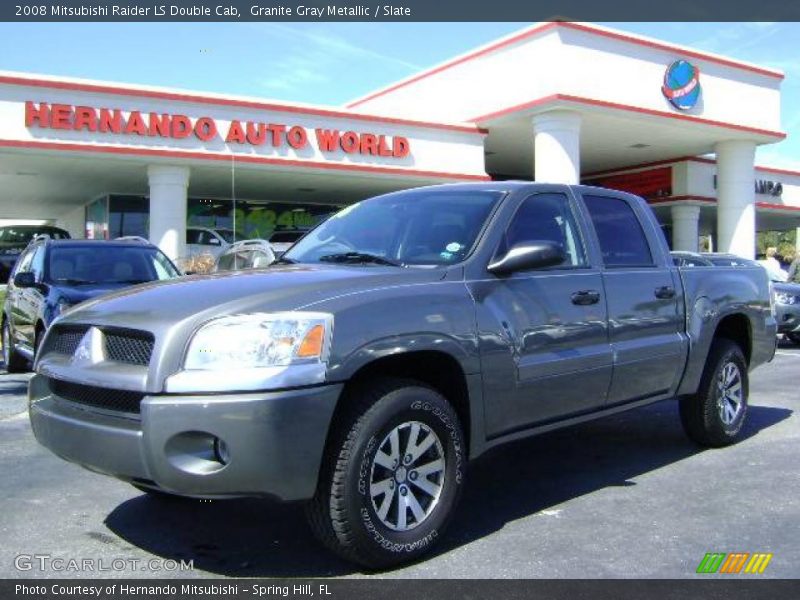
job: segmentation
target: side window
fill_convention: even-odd
[[[18,273],[28,272],[30,269],[31,263],[34,253],[34,249],[30,248],[20,256],[14,270],[13,274],[15,275]]]
[[[34,275],[37,282],[41,282],[43,278],[44,267],[45,249],[44,245],[39,245],[36,249],[31,260],[30,266],[30,270]]]
[[[187,229],[186,238],[186,244],[197,244],[201,243],[199,240],[201,231],[192,229]]]
[[[631,206],[624,200],[617,198],[603,196],[585,195],[584,199],[592,220],[598,238],[603,259],[605,266],[612,268],[642,266],[654,266],[650,247],[640,222]]]
[[[517,210],[506,233],[506,244],[508,249],[517,244],[536,241],[551,241],[562,245],[567,257],[562,267],[577,267],[586,265],[584,250],[569,200],[566,195],[557,193],[541,193],[526,198]]]

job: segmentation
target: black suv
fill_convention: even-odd
[[[0,283],[6,283],[21,253],[36,236],[45,235],[52,239],[70,239],[70,234],[61,228],[44,225],[9,225],[0,227]]]
[[[65,310],[78,303],[118,289],[136,284],[178,277],[180,273],[169,259],[155,246],[144,241],[132,240],[101,241],[36,239],[24,250],[9,281],[2,316],[3,358],[8,372],[18,372],[26,370],[29,361],[33,361],[38,346],[51,322]]]

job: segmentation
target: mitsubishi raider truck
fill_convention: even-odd
[[[341,556],[371,568],[384,568],[418,558],[440,540],[464,486],[468,462],[495,445],[667,399],[678,398],[683,427],[695,443],[716,448],[736,441],[747,415],[748,371],[772,359],[777,335],[766,271],[761,268],[676,269],[658,225],[643,199],[631,195],[590,187],[511,182],[435,186],[387,194],[348,206],[315,228],[268,269],[190,277],[144,285],[81,304],[54,321],[42,344],[29,390],[31,426],[39,442],[64,459],[120,479],[150,493],[205,498],[256,496],[307,503],[310,525],[322,542]]]

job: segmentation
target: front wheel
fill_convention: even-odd
[[[740,432],[746,418],[749,386],[747,366],[742,350],[735,342],[724,338],[718,338],[712,344],[697,394],[680,398],[680,413],[683,426],[690,439],[703,446],[720,447],[732,444]]]
[[[350,409],[338,419],[327,449],[317,491],[307,510],[310,525],[318,538],[340,556],[369,568],[385,568],[413,561],[429,550],[440,537],[451,517],[463,487],[465,464],[465,443],[457,415],[446,399],[433,389],[409,380],[390,379],[372,383],[352,391]]]
[[[3,321],[2,332],[3,358],[7,373],[21,373],[26,371],[28,366],[27,360],[18,353],[15,348],[8,321]]]

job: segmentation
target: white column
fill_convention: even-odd
[[[755,258],[755,208],[754,165],[755,143],[748,141],[727,141],[716,144],[717,170],[717,251],[728,252],[747,258]]]
[[[581,118],[579,113],[567,110],[554,110],[533,116],[534,150],[534,178],[537,182],[575,184],[580,183],[580,134]]]
[[[676,205],[671,207],[672,227],[672,242],[673,250],[697,252],[699,247],[698,239],[699,237],[699,225],[700,207],[692,205]]]
[[[190,171],[188,167],[149,165],[148,174],[150,194],[150,218],[149,233],[150,241],[160,247],[165,254],[173,260],[185,257],[186,238],[187,202],[187,190],[189,181]]]

